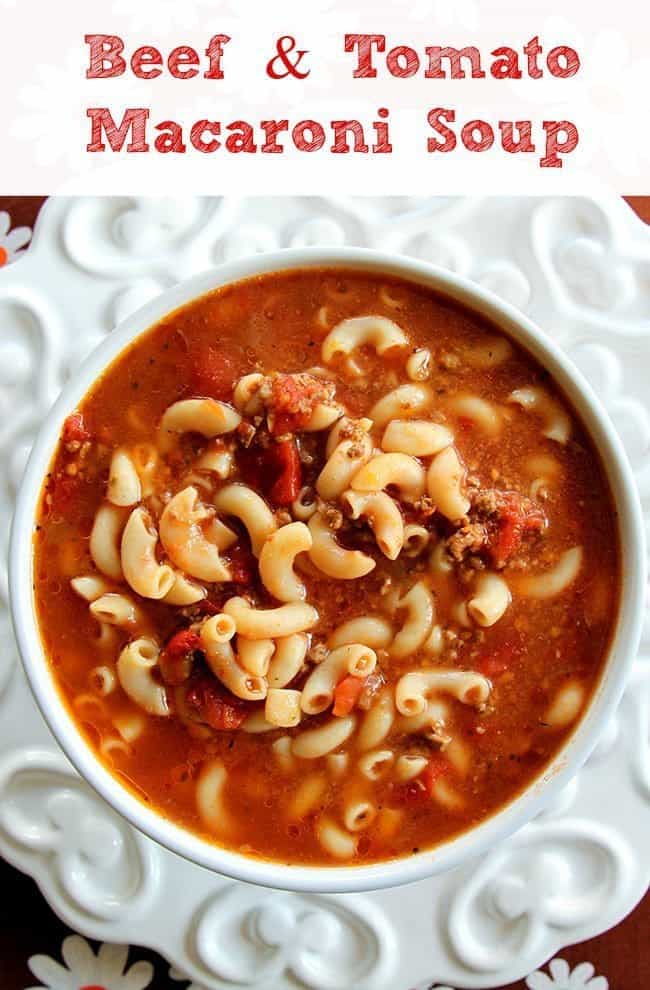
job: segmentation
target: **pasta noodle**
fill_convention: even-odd
[[[457,452],[454,447],[448,446],[434,457],[427,472],[427,487],[428,493],[438,509],[446,518],[452,521],[457,521],[467,514],[470,504],[462,490],[465,472]]]
[[[147,511],[141,506],[132,511],[122,534],[121,551],[121,562],[124,578],[135,592],[145,598],[160,599],[165,597],[171,590],[175,582],[175,574],[169,565],[158,563],[155,552],[158,541],[158,534]]]
[[[404,526],[401,512],[396,502],[386,492],[372,492],[365,494],[349,491],[343,495],[342,502],[349,512],[352,519],[366,518],[375,536],[377,544],[382,553],[390,560],[396,559],[402,548],[404,540]]]
[[[376,564],[373,558],[359,550],[349,550],[340,545],[321,513],[317,512],[310,519],[308,524],[312,539],[312,546],[309,552],[310,559],[317,568],[329,577],[345,580],[354,580],[364,576],[374,569]]]
[[[262,581],[267,590],[278,600],[284,602],[302,601],[306,596],[306,589],[304,583],[298,579],[294,571],[294,560],[300,553],[309,551],[312,546],[312,536],[308,527],[303,522],[293,522],[278,529],[267,538],[262,547],[259,558],[259,570]]]
[[[212,517],[208,508],[200,504],[196,488],[189,486],[174,496],[164,509],[160,521],[160,539],[167,553],[175,565],[192,577],[210,582],[230,580],[230,571],[221,558],[218,547],[208,539],[202,525]]]
[[[316,728],[304,730],[294,737],[292,743],[292,753],[302,759],[316,759],[325,755],[340,747],[354,732],[356,725],[356,717],[352,715],[344,717],[335,717]]]
[[[583,549],[578,546],[565,551],[551,570],[534,575],[528,575],[518,576],[512,579],[513,588],[518,595],[539,600],[545,600],[558,596],[570,586],[576,579],[582,566],[583,556]]]
[[[364,345],[372,345],[380,356],[392,350],[407,347],[408,341],[402,330],[392,321],[380,316],[368,316],[348,319],[336,325],[329,333],[323,342],[321,351],[323,361],[328,363],[338,356],[347,355]]]
[[[193,398],[179,401],[168,407],[161,420],[158,437],[159,448],[164,452],[169,451],[178,435],[187,432],[195,432],[209,438],[232,432],[241,423],[241,416],[233,407],[211,398]]]
[[[390,421],[385,428],[381,443],[382,449],[387,452],[397,452],[417,457],[427,457],[438,453],[450,445],[453,441],[453,435],[449,429],[440,424],[425,420],[395,420]]]
[[[376,664],[376,653],[371,649],[361,644],[354,643],[341,646],[331,651],[323,661],[312,671],[303,687],[301,705],[303,711],[311,715],[320,713],[331,705],[336,685],[346,673],[358,677],[365,677],[373,671]]]
[[[571,431],[571,423],[569,417],[559,402],[554,399],[542,388],[533,386],[514,390],[511,394],[508,401],[520,405],[524,410],[539,415],[543,422],[543,435],[563,445],[568,442]]]
[[[464,704],[471,705],[478,708],[486,703],[490,693],[490,683],[484,676],[472,671],[444,670],[410,672],[402,676],[397,684],[395,695],[395,703],[399,712],[406,716],[422,714],[427,706],[427,698],[435,692],[448,693]]]
[[[129,643],[122,651],[117,662],[117,674],[121,687],[134,702],[150,714],[160,716],[168,716],[170,712],[165,687],[154,680],[153,671],[157,664],[160,649],[154,639],[143,637]]]
[[[309,629],[318,622],[319,615],[315,608],[305,603],[299,602],[288,603],[276,608],[262,609],[255,609],[244,598],[237,597],[226,600],[224,611],[234,619],[238,634],[250,639],[268,639],[283,638]]]

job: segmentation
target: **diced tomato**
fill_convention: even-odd
[[[201,649],[201,641],[198,633],[186,627],[173,634],[160,654],[159,665],[161,674],[165,682],[174,685],[178,685],[185,682],[191,674],[195,651]]]
[[[250,711],[250,705],[242,700],[237,698],[220,685],[216,679],[207,675],[202,675],[193,682],[186,695],[186,701],[189,706],[195,709],[201,720],[210,725],[213,729],[221,731],[231,731],[239,728]]]
[[[526,533],[533,532],[540,532],[545,528],[546,518],[540,507],[530,500],[513,492],[506,495],[500,508],[497,524],[496,537],[491,541],[490,550],[494,562],[498,565],[503,565],[517,552]]]
[[[350,675],[346,675],[338,684],[334,693],[334,702],[332,710],[333,715],[341,717],[349,714],[355,707],[363,690],[365,683],[365,678],[361,678]]]
[[[234,382],[239,373],[238,362],[229,351],[217,345],[207,345],[200,349],[195,355],[190,377],[192,390],[199,394],[223,400],[230,399]]]
[[[86,427],[82,413],[76,410],[66,418],[63,427],[63,440],[65,444],[74,442],[82,443],[91,439],[91,434]]]
[[[428,795],[431,796],[433,793],[434,786],[438,779],[449,771],[450,765],[448,761],[443,757],[439,756],[434,756],[429,759],[427,765],[418,778],[422,783]]]
[[[250,585],[257,573],[257,567],[255,557],[249,549],[239,544],[228,551],[229,563],[229,567],[231,574],[231,580],[233,584]]]
[[[296,440],[292,438],[273,445],[273,459],[279,469],[279,473],[269,492],[270,499],[276,506],[286,506],[291,504],[297,497],[301,487],[302,479],[302,470]]]

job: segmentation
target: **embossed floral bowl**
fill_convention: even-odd
[[[351,247],[330,249],[298,248],[241,259],[193,277],[169,289],[124,321],[88,358],[68,382],[42,426],[28,462],[15,510],[10,550],[10,589],[13,620],[22,659],[33,693],[53,733],[78,771],[113,808],[140,830],[184,858],[214,871],[248,882],[283,889],[326,892],[362,891],[411,882],[456,866],[481,853],[532,819],[567,783],[588,756],[620,699],[640,635],[645,568],[644,531],[635,483],[618,437],[590,386],[551,340],[523,314],[491,293],[450,272],[413,259]],[[39,636],[32,594],[31,540],[40,490],[64,419],[117,354],[137,336],[175,309],[218,286],[257,274],[294,268],[339,265],[398,276],[429,287],[494,322],[529,351],[546,368],[572,401],[603,458],[618,513],[623,556],[622,599],[615,633],[601,681],[575,731],[545,771],[518,796],[496,814],[456,838],[412,856],[371,865],[324,867],[289,866],[241,855],[201,839],[143,805],[105,769],[79,733],[56,689]]]

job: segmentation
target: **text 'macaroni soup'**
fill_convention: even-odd
[[[254,856],[302,864],[364,863],[410,854],[457,835],[498,810],[544,769],[579,719],[601,672],[619,605],[619,554],[615,511],[598,455],[576,415],[544,369],[492,325],[421,287],[387,277],[339,269],[311,269],[265,275],[219,289],[170,315],[122,352],[67,420],[43,490],[35,542],[35,594],[41,633],[58,686],[82,734],[118,780],[159,813],[218,844]]]

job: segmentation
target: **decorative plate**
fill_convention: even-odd
[[[322,896],[290,894],[230,881],[188,864],[132,830],[81,781],[58,749],[35,706],[16,657],[8,616],[6,568],[0,577],[0,853],[35,878],[50,905],[72,928],[100,941],[141,943],[160,951],[185,976],[204,988],[256,987],[277,990],[303,985],[314,990],[401,990],[434,982],[469,987],[491,987],[519,979],[566,945],[597,935],[623,918],[644,894],[650,875],[650,600],[643,643],[623,702],[591,760],[550,809],[479,861],[435,879],[379,893]],[[4,551],[12,502],[33,436],[61,384],[89,349],[126,314],[173,282],[229,257],[289,245],[351,243],[414,254],[464,273],[524,309],[563,345],[595,386],[625,442],[650,522],[650,234],[621,200],[552,199],[319,199],[315,198],[193,199],[62,198],[49,201],[41,213],[30,251],[0,273],[0,513]]]

